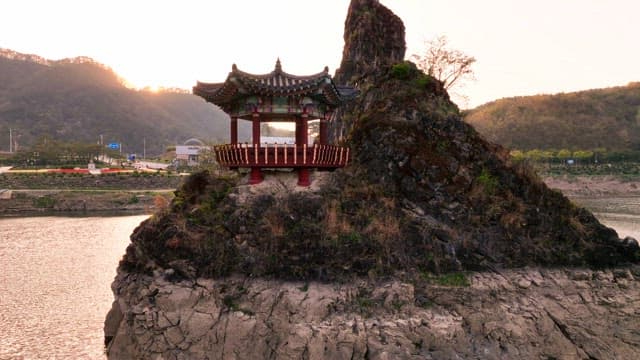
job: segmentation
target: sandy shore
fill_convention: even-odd
[[[560,177],[546,177],[542,179],[550,188],[559,190],[568,197],[585,196],[640,196],[640,179],[625,181],[617,177],[611,176],[579,176],[575,177],[564,176]]]

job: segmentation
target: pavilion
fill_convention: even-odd
[[[298,186],[310,186],[310,169],[334,169],[346,166],[350,157],[349,148],[328,144],[327,133],[327,124],[336,108],[355,97],[357,92],[353,87],[335,85],[326,66],[323,72],[307,76],[297,76],[283,72],[279,58],[273,71],[267,74],[259,75],[243,72],[234,64],[225,82],[221,83],[198,83],[193,89],[193,93],[218,106],[230,116],[230,144],[214,146],[214,153],[219,164],[231,168],[251,168],[249,184],[257,184],[263,180],[262,168],[295,168],[298,173]],[[260,129],[261,122],[295,122],[295,144],[261,144]],[[238,144],[238,119],[252,121],[252,144]],[[308,144],[308,122],[316,119],[320,121],[318,143]]]

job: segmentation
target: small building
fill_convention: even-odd
[[[298,186],[310,186],[310,169],[316,168],[333,169],[346,166],[350,158],[349,148],[337,146],[328,143],[327,128],[335,109],[356,96],[357,92],[354,88],[334,84],[327,67],[321,72],[314,75],[304,76],[291,75],[283,71],[279,58],[272,73],[259,75],[243,72],[234,64],[225,82],[221,83],[198,83],[193,89],[193,93],[218,106],[230,115],[230,143],[213,147],[218,164],[231,168],[251,168],[249,183],[256,184],[262,181],[262,168],[295,168],[298,173]],[[288,142],[268,144],[262,143],[260,131],[261,122],[295,122],[295,143]],[[252,144],[238,144],[238,119],[252,121]],[[315,119],[320,119],[319,136],[317,143],[310,144],[308,137],[308,122]]]
[[[198,145],[176,145],[176,160],[180,165],[187,166],[197,166],[199,163],[199,155],[200,151],[204,148],[208,149],[208,146]]]

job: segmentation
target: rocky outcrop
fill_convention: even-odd
[[[345,23],[344,38],[345,44],[340,68],[336,72],[334,80],[338,84],[345,84],[357,86],[363,85],[358,81],[365,80],[370,75],[382,68],[403,62],[406,50],[404,25],[401,19],[387,8],[380,4],[378,0],[355,0],[350,3]]]
[[[250,187],[240,175],[211,176],[201,172],[187,179],[166,211],[159,212],[135,230],[113,286],[116,299],[105,332],[109,358],[460,358],[635,358],[640,342],[632,327],[639,321],[637,267],[623,268],[639,262],[640,252],[635,239],[620,240],[615,231],[600,224],[593,215],[544,185],[529,168],[511,165],[507,151],[482,139],[473,128],[464,123],[440,82],[419,71],[414,64],[404,61],[403,23],[375,0],[352,0],[346,25],[344,60],[337,77],[359,87],[360,97],[339,113],[334,133],[352,148],[352,165],[332,173],[315,172],[312,188],[296,188],[293,176],[268,174],[263,184]],[[503,270],[526,267],[589,267],[600,270]],[[480,271],[469,275],[471,287],[450,287],[442,284],[466,285],[460,271]],[[601,269],[616,266],[615,272]]]
[[[334,80],[336,84],[352,86],[358,88],[363,88],[369,85],[370,77],[381,68],[387,68],[404,60],[406,50],[404,25],[401,19],[387,8],[380,4],[378,0],[355,0],[350,3],[344,29],[344,40],[345,44],[341,64],[335,75]],[[346,105],[335,113],[330,124],[329,135],[333,142],[343,139],[350,131],[353,124],[348,114],[353,110],[354,106]]]
[[[313,282],[286,282],[246,277],[233,277],[216,280],[202,278],[175,281],[176,269],[156,269],[153,275],[120,272],[112,288],[118,297],[107,319],[105,333],[110,341],[108,352],[111,359],[404,359],[640,359],[640,334],[636,331],[640,318],[640,267],[605,271],[593,271],[586,269],[529,269],[470,274],[469,286],[457,287],[434,284],[418,284],[393,281],[374,283],[363,281],[346,284],[333,284]]]
[[[283,186],[245,196],[246,181],[237,176],[217,177],[202,173],[192,176],[177,193],[170,212],[160,214],[137,229],[121,266],[130,271],[152,270],[154,266],[166,267],[172,261],[187,261],[196,269],[197,276],[220,277],[234,273],[302,280],[347,281],[353,276],[401,276],[409,278],[419,271],[441,272],[541,265],[556,266],[609,266],[638,261],[640,252],[636,241],[621,241],[613,230],[601,225],[591,213],[574,205],[559,192],[550,190],[529,168],[511,164],[507,150],[482,139],[473,128],[464,122],[439,81],[419,71],[414,64],[402,61],[404,27],[396,16],[374,0],[353,0],[345,27],[345,58],[339,72],[348,81],[356,81],[361,95],[339,114],[343,128],[348,130],[344,140],[352,149],[352,165],[329,175],[315,174],[315,188],[293,191],[295,186]]]

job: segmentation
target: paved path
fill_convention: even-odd
[[[156,170],[166,170],[166,168],[170,165],[166,163],[162,163],[147,161],[139,161],[135,163],[143,168],[146,168]]]

